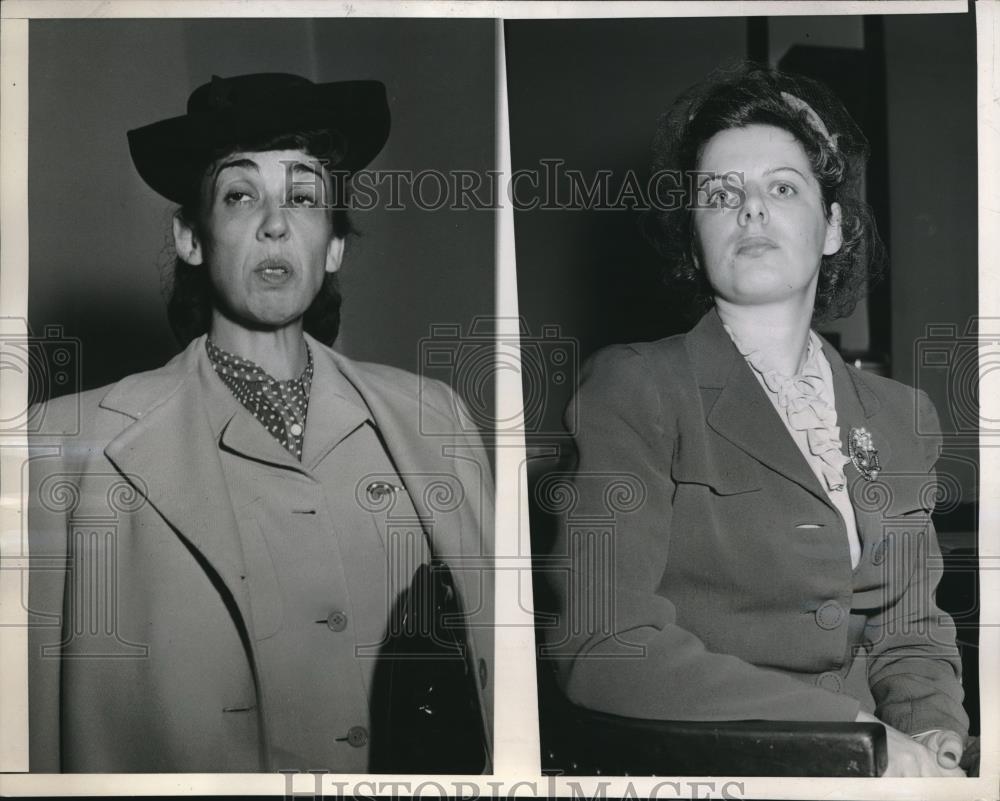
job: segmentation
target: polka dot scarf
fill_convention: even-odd
[[[308,403],[313,373],[313,359],[307,345],[308,362],[300,378],[283,381],[274,379],[255,363],[220,348],[210,340],[206,340],[207,353],[215,371],[237,399],[265,428],[276,440],[301,462]]]

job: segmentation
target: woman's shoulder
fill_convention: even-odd
[[[583,377],[596,373],[639,373],[646,374],[663,366],[678,366],[689,359],[684,345],[687,334],[679,334],[652,341],[642,341],[605,346],[594,353],[584,362]]]
[[[937,410],[933,402],[925,391],[896,380],[861,370],[848,364],[846,369],[860,391],[868,391],[876,402],[867,404],[872,409],[873,420],[877,420],[887,434],[895,438],[898,447],[913,447],[922,461],[933,464],[939,456],[941,441],[941,425]]]
[[[918,414],[936,413],[933,403],[925,391],[900,381],[860,369],[845,362],[846,368],[856,386],[864,387],[877,400],[879,405],[885,411],[896,414],[901,419]]]
[[[697,383],[694,379],[685,345],[685,335],[681,334],[654,341],[610,345],[600,349],[587,359],[582,368],[577,392],[569,412],[583,418],[606,420],[612,415],[630,421],[633,427],[652,425],[658,429],[673,429],[673,421],[681,409],[693,409],[699,406]]]

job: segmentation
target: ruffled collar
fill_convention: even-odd
[[[810,330],[805,364],[796,376],[787,376],[774,369],[760,351],[751,349],[741,342],[730,328],[723,325],[737,349],[749,365],[760,377],[765,388],[775,397],[777,407],[783,415],[790,430],[804,431],[809,451],[817,460],[828,491],[843,490],[847,482],[843,467],[850,461],[841,451],[840,431],[835,408],[827,400],[828,394],[824,392],[826,381],[821,363],[822,349],[818,336]]]

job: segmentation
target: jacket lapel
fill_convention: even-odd
[[[867,385],[862,374],[850,371],[834,348],[824,340],[824,353],[830,363],[833,381],[838,425],[840,429],[841,448],[844,455],[849,454],[848,442],[852,428],[867,427],[871,432],[881,405],[877,396]],[[870,572],[870,555],[883,533],[884,511],[878,502],[882,497],[892,498],[892,488],[886,493],[878,489],[868,497],[870,490],[868,482],[863,478],[853,462],[849,461],[843,468],[854,511],[856,526],[862,549],[861,558],[854,572],[856,589],[864,586],[866,582],[881,581],[880,571]],[[875,441],[884,447],[880,431],[873,431]],[[883,476],[878,480],[884,484],[887,477]]]
[[[223,394],[205,392],[215,379],[204,351],[204,337],[199,337],[162,369],[125,378],[104,397],[100,405],[136,419],[104,449],[106,454],[141,494],[219,577],[248,620],[249,602],[242,547],[218,452],[220,435],[242,451],[260,452],[258,432],[241,424],[236,401]],[[464,554],[459,526],[434,526],[435,485],[456,480],[454,461],[444,451],[442,438],[417,435],[420,413],[444,416],[415,397],[416,381],[411,392],[375,371],[360,371],[352,362],[309,337],[315,358],[333,360],[330,369],[339,370],[368,407],[423,525],[439,553],[451,555]],[[433,430],[441,430],[441,421],[434,421]]]
[[[367,420],[372,418],[358,392],[342,373],[326,348],[309,342],[314,361],[314,372],[309,404],[302,464],[311,470],[344,439]]]
[[[357,391],[370,411],[387,450],[410,497],[422,525],[434,542],[436,553],[453,554],[462,553],[460,532],[449,526],[434,526],[435,513],[431,502],[442,482],[457,481],[453,460],[443,451],[444,443],[441,437],[420,435],[420,415],[440,414],[414,396],[417,386],[415,378],[412,392],[408,392],[395,381],[389,380],[372,371],[360,371],[352,361],[321,345],[314,348],[314,353],[321,349],[325,357],[332,359],[336,367]],[[431,430],[441,430],[440,425],[435,423]]]
[[[875,416],[881,405],[876,394],[865,383],[862,376],[851,373],[838,353],[829,343],[824,340],[823,349],[831,368],[833,379],[835,402],[842,449],[845,455],[849,453],[848,445],[851,429],[870,425],[869,420]],[[849,486],[861,475],[851,461],[845,468],[845,473]]]
[[[211,372],[201,336],[181,354],[160,370],[127,378],[114,387],[100,405],[132,416],[137,420],[106,446],[105,454],[208,567],[218,576],[237,604],[245,619],[250,619],[242,547],[218,452],[218,434],[232,416],[232,408],[207,404],[204,389]]]
[[[720,435],[761,463],[801,486],[829,505],[829,499],[745,360],[739,353],[723,327],[717,313],[713,308],[688,335],[688,348],[702,394],[708,425]]]

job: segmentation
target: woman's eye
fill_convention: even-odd
[[[709,192],[709,203],[710,207],[721,209],[731,207],[732,199],[731,193],[725,189],[719,188]]]
[[[241,190],[230,190],[225,193],[224,198],[225,203],[229,205],[234,205],[249,202],[252,198],[250,194]]]
[[[786,183],[776,184],[773,191],[780,197],[790,197],[798,193],[793,185]]]
[[[291,205],[298,207],[310,207],[315,206],[316,202],[313,193],[300,192],[292,195],[291,198]]]

